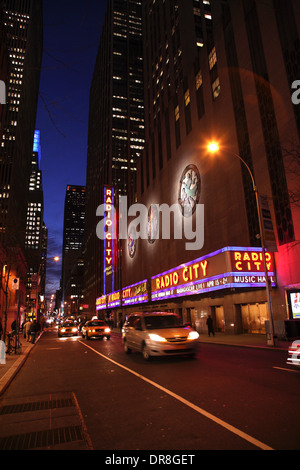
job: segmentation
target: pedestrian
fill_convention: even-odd
[[[36,322],[38,321],[34,320],[31,325],[30,329],[31,339],[31,343],[35,343],[36,334],[40,331],[40,325]]]
[[[31,325],[31,321],[28,319],[25,324],[24,327],[24,336],[26,339],[28,343],[30,340],[31,332],[30,334]]]
[[[210,336],[210,334],[215,335],[213,325],[213,318],[212,320],[211,315],[209,315],[206,322],[208,329],[208,336]]]

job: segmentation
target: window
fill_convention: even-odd
[[[216,48],[214,46],[213,48],[209,55],[209,67],[211,71],[217,62]]]
[[[220,94],[220,84],[219,77],[217,77],[217,78],[212,84],[212,88],[213,98],[216,99]]]
[[[175,108],[174,115],[175,113],[175,129],[176,145],[177,149],[179,147],[181,143],[180,126],[180,117],[179,106],[178,104]]]
[[[189,134],[192,128],[191,114],[191,110],[190,97],[189,89],[188,88],[184,95],[185,107],[185,113],[186,129],[186,133]]]

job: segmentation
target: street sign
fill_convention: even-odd
[[[269,251],[274,252],[278,252],[275,236],[272,220],[271,214],[269,206],[268,197],[264,195],[260,195],[261,210],[262,212],[263,226],[265,241],[266,249]]]

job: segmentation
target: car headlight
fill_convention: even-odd
[[[72,328],[72,332],[75,332],[73,333],[77,332],[77,328]]]
[[[110,328],[105,328],[104,332],[105,330],[105,333],[110,333],[111,329],[110,331]]]
[[[167,341],[166,338],[160,336],[156,334],[149,334],[149,338],[153,341],[158,342],[165,342]]]
[[[199,335],[197,331],[191,331],[190,333],[189,331],[188,339],[193,340],[195,340],[199,338]]]
[[[63,328],[61,330],[62,333],[66,332],[66,330],[67,329]]]

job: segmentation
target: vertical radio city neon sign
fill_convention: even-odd
[[[115,228],[115,222],[114,199],[114,188],[107,185],[104,189],[104,208],[105,212],[104,227],[104,279],[104,293],[106,293],[106,285],[109,277],[111,277],[111,284],[109,283],[108,289],[113,289],[114,285],[114,250]]]

